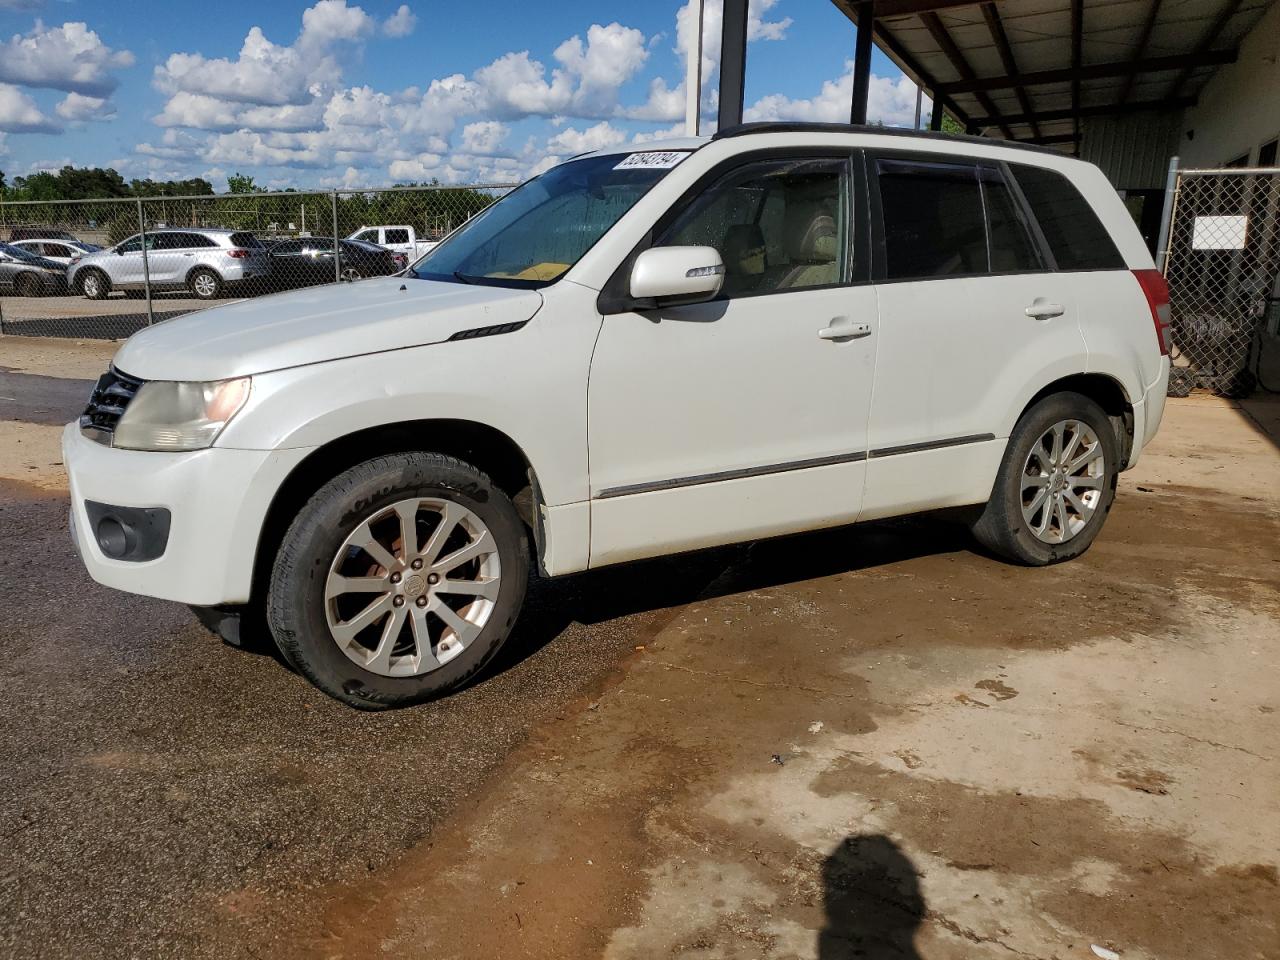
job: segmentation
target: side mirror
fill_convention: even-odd
[[[635,260],[630,276],[629,291],[632,298],[638,301],[653,301],[653,306],[694,303],[713,299],[721,290],[726,269],[719,252],[711,246],[673,246],[652,248],[642,252]]]

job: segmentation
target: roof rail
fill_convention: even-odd
[[[766,121],[738,124],[716,132],[711,140],[725,139],[756,134],[801,132],[816,133],[848,133],[973,143],[988,146],[995,146],[1019,149],[1062,157],[1068,155],[1045,146],[987,137],[945,133],[884,126],[805,121]]]

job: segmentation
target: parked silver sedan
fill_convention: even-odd
[[[10,291],[19,296],[33,296],[62,294],[66,292],[66,269],[63,265],[36,255],[19,247],[0,242],[0,291]]]
[[[149,283],[152,289],[187,289],[195,297],[205,300],[216,299],[229,287],[268,276],[270,269],[270,258],[266,249],[254,235],[246,231],[210,228],[164,228],[133,236],[112,248],[75,259],[68,269],[67,281],[71,288],[91,299],[103,299],[113,290],[140,291]],[[146,246],[144,263],[144,237]]]

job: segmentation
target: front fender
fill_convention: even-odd
[[[363,430],[406,421],[444,419],[476,422],[507,435],[525,452],[538,477],[546,503],[551,506],[589,499],[586,442],[586,377],[598,319],[593,324],[582,320],[531,324],[515,332],[342,359],[255,375],[250,400],[219,438],[216,446],[263,450],[318,447]]]

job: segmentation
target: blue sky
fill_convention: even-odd
[[[204,175],[221,191],[230,172],[251,173],[261,186],[369,186],[408,181],[487,182],[518,180],[579,151],[683,131],[684,55],[692,23],[683,0],[626,3],[400,0],[224,0],[219,4],[174,0],[0,0],[0,168],[11,178],[63,164],[113,166],[127,177],[180,178]],[[748,119],[847,119],[854,30],[828,0],[752,0],[746,97]],[[895,125],[913,121],[915,87],[876,51],[870,117]],[[709,49],[704,51],[704,116],[713,118],[720,0],[706,0]]]

